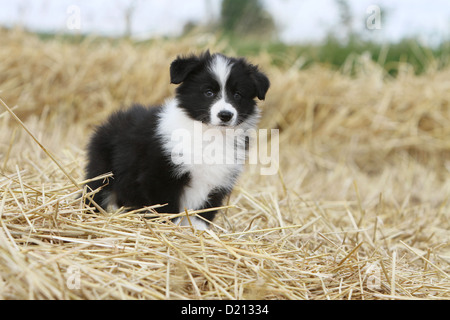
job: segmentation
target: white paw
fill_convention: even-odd
[[[193,216],[189,217],[191,223],[191,225],[186,217],[178,218],[173,222],[177,225],[184,226],[190,226],[192,225],[197,230],[201,230],[201,231],[205,230],[209,230],[209,224],[202,220],[202,219]]]

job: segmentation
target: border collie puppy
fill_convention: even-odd
[[[113,176],[107,181],[96,180],[87,184],[89,190],[101,188],[93,197],[94,201],[103,208],[124,206],[131,209],[135,209],[156,204],[168,204],[158,210],[162,213],[179,213],[187,209],[197,210],[221,206],[225,197],[229,195],[243,167],[249,140],[248,129],[256,130],[259,114],[255,99],[264,100],[270,84],[268,79],[259,69],[242,58],[232,58],[219,54],[211,54],[207,51],[200,55],[178,57],[170,66],[171,83],[178,85],[175,98],[167,101],[161,106],[147,108],[136,104],[127,110],[114,113],[102,126],[98,127],[88,146],[87,178],[90,179],[112,171]],[[199,218],[190,217],[192,224],[199,230],[207,229],[209,224]],[[210,211],[199,215],[207,220],[212,221],[217,211]],[[181,224],[188,225],[186,219],[182,219]]]

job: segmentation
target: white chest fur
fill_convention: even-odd
[[[180,200],[180,212],[185,209],[199,209],[206,204],[211,191],[218,188],[231,191],[237,177],[242,170],[245,159],[245,131],[221,128],[212,128],[188,117],[177,105],[176,100],[171,100],[164,106],[158,126],[158,132],[162,140],[164,152],[168,155],[175,166],[174,175],[179,176],[189,173],[191,179],[189,184],[184,187]]]

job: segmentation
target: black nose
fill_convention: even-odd
[[[226,111],[220,111],[218,114],[218,118],[223,122],[229,122],[233,117],[233,113],[225,110]]]

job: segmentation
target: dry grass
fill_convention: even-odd
[[[421,76],[415,76],[404,65],[397,80],[387,77],[381,69],[363,57],[358,58],[360,69],[355,77],[350,77],[344,68],[338,72],[317,66],[300,72],[295,67],[297,57],[284,57],[290,67],[279,69],[271,66],[267,54],[251,58],[269,73],[273,85],[262,107],[264,113],[261,128],[280,128],[280,170],[277,176],[260,176],[257,166],[249,166],[212,230],[204,233],[166,223],[164,215],[154,220],[143,219],[141,215],[127,213],[89,214],[76,197],[83,179],[84,149],[93,125],[102,121],[111,111],[133,102],[158,103],[173,93],[168,76],[168,65],[177,54],[207,48],[233,53],[231,49],[209,38],[192,38],[179,41],[156,41],[151,45],[133,45],[124,41],[114,44],[88,39],[77,45],[55,40],[44,42],[24,33],[0,31],[0,97],[5,103],[0,108],[0,298],[5,299],[450,299],[449,199],[450,186],[450,69],[432,70]]]

